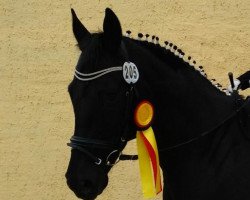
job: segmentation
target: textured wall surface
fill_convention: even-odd
[[[73,131],[73,114],[69,97],[67,93],[67,86],[71,79],[76,62],[80,52],[77,50],[71,28],[71,22],[70,7],[74,7],[79,17],[90,31],[101,31],[105,7],[111,7],[119,17],[124,30],[131,29],[134,36],[139,32],[154,34],[158,35],[162,41],[169,40],[181,47],[188,55],[192,55],[198,63],[204,66],[210,78],[215,78],[226,87],[228,83],[227,74],[230,70],[237,76],[250,68],[250,59],[249,55],[250,47],[250,0],[194,0],[190,1],[184,0],[135,1],[115,0],[104,1],[88,0],[53,0],[32,0],[12,1],[0,0],[0,90],[0,200],[18,200],[37,199],[52,200],[63,199],[72,200],[76,198],[66,185],[64,175],[69,161],[70,151],[66,144]],[[108,187],[99,199],[117,199],[128,200],[143,199],[141,194],[137,162],[128,162],[119,164],[110,172],[110,182]],[[135,146],[132,142],[126,150],[135,152]]]

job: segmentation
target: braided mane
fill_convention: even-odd
[[[146,38],[146,40],[142,40],[143,34],[139,33],[138,36],[138,40],[130,38],[132,41],[148,50],[159,59],[163,62],[168,64],[170,66],[175,70],[177,70],[183,68],[192,70],[198,74],[202,77],[207,81],[220,90],[221,90],[222,85],[218,83],[214,83],[215,79],[211,79],[211,80],[207,79],[207,75],[204,71],[202,66],[199,66],[198,69],[195,68],[196,62],[195,60],[191,61],[191,56],[188,56],[186,60],[184,58],[185,54],[182,50],[177,48],[177,46],[173,44],[166,41],[165,42],[165,47],[162,47],[159,43],[159,38],[154,36],[152,36],[152,42],[149,42],[148,39],[149,35],[147,33]],[[227,89],[223,88],[222,91],[226,90]],[[127,31],[127,33],[130,32],[131,31]],[[127,36],[129,36],[128,33]]]

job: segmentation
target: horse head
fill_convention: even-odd
[[[127,70],[131,67],[137,67],[127,61],[128,57],[125,46],[122,41],[122,31],[120,23],[113,11],[107,8],[103,24],[103,32],[91,34],[84,26],[77,17],[72,8],[73,26],[73,31],[79,46],[81,53],[76,69],[74,78],[68,88],[73,106],[75,117],[75,128],[73,137],[68,145],[72,147],[71,157],[66,175],[68,185],[80,199],[93,199],[102,192],[108,183],[108,173],[111,168],[117,161],[128,140],[135,138],[135,127],[133,123],[133,114],[131,114],[135,104],[135,92],[132,85],[125,81],[123,75],[126,76],[124,69],[124,62],[127,66]],[[134,71],[132,76],[139,76],[138,71]]]

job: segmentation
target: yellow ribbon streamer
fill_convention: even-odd
[[[137,145],[139,161],[139,165],[140,171],[143,194],[145,198],[150,198],[155,197],[158,193],[162,191],[161,182],[160,170],[159,163],[159,158],[157,146],[153,130],[150,126],[147,130],[143,131],[137,131],[136,137],[137,139]],[[152,161],[156,161],[157,162],[152,162]],[[156,172],[156,177],[155,175]]]

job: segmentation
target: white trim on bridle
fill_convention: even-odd
[[[75,71],[74,75],[78,80],[83,81],[88,81],[96,79],[102,76],[112,72],[119,71],[123,71],[123,77],[125,81],[129,84],[133,83],[133,84],[137,82],[139,78],[139,72],[135,64],[131,62],[124,62],[123,66],[119,66],[107,68],[105,69],[90,73],[83,73],[79,72],[76,68]]]
[[[74,76],[78,79],[82,81],[88,81],[96,79],[108,73],[116,71],[121,71],[123,70],[121,66],[117,66],[119,67],[112,67],[101,70],[91,73],[82,73],[76,70],[75,69],[75,73]],[[82,76],[84,77],[79,77],[79,75]]]

